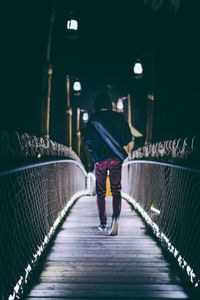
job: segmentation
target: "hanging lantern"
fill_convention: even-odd
[[[122,99],[119,98],[117,102],[117,106],[118,110],[121,110],[122,111],[124,107]]]
[[[80,81],[77,79],[76,79],[73,84],[73,88],[74,94],[75,96],[79,96],[81,94],[81,90],[82,90]]]
[[[76,92],[80,92],[81,90],[81,84],[79,80],[75,80],[73,86],[73,90]]]
[[[88,112],[86,111],[84,111],[83,116],[82,118],[84,122],[87,122],[89,117],[88,114]]]
[[[138,59],[134,65],[134,69],[133,67],[134,74],[138,75],[142,75],[143,74],[143,70],[142,63],[141,64],[140,59],[139,61]]]
[[[76,30],[74,31],[78,30],[78,21],[74,19],[71,19],[67,21],[67,30]]]
[[[76,16],[74,12],[70,12],[67,18],[66,23],[66,38],[77,38],[78,36],[78,31],[79,27],[78,18]]]

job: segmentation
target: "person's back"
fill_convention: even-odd
[[[97,131],[93,125],[91,121],[97,121],[102,124],[107,131],[111,134],[122,147],[128,144],[132,138],[128,124],[125,119],[122,113],[115,112],[109,109],[101,109],[91,116],[90,120],[85,132],[85,143],[88,148],[92,153],[92,158],[94,162],[102,161],[107,158],[118,157],[102,138]]]
[[[107,94],[101,94],[96,98],[95,105],[96,113],[92,115],[84,132],[84,139],[87,149],[91,152],[93,160],[95,164],[96,185],[98,210],[100,221],[99,230],[106,230],[107,228],[106,203],[105,205],[106,185],[107,171],[109,170],[111,189],[113,200],[113,211],[111,229],[109,235],[118,235],[118,221],[121,210],[121,172],[122,160],[115,148],[113,144],[118,145],[118,148],[123,150],[123,146],[127,145],[131,141],[132,137],[129,126],[123,115],[119,113],[112,111],[112,106],[110,98]],[[94,123],[100,124],[101,131],[95,127]]]

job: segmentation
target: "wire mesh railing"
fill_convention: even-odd
[[[55,142],[49,139],[44,139],[40,137],[32,136],[25,133],[20,134],[16,131],[12,131],[0,130],[0,166],[1,170],[9,167],[9,166],[13,167],[13,165],[20,165],[25,163],[45,161],[45,160],[60,159],[69,158],[78,161],[81,165],[81,161],[74,151],[63,145]]]
[[[123,197],[127,199],[143,217],[147,223],[152,227],[155,234],[161,240],[163,245],[171,252],[184,272],[188,275],[194,287],[199,287],[200,283],[200,228],[200,220],[199,216],[200,210],[200,170],[178,165],[170,164],[153,160],[151,155],[151,160],[134,159],[124,162],[122,172],[122,185]],[[153,150],[158,145],[152,145],[150,153],[154,153]]]
[[[10,161],[4,165],[4,170],[0,172],[0,283],[0,300],[8,300],[17,299],[23,291],[23,288],[29,277],[31,272],[49,241],[56,228],[68,209],[79,196],[89,193],[86,187],[86,183],[92,180],[92,176],[88,177],[83,166],[75,153],[64,146],[54,143],[55,147],[45,148],[42,141],[42,148],[39,149],[37,144],[24,144],[20,146],[19,141],[23,138],[16,134],[12,136],[19,138],[17,146],[4,131],[4,136],[1,142],[0,160],[6,162],[10,157],[15,158],[15,161],[26,162],[25,158],[31,158],[36,156],[36,161],[25,165],[19,166],[15,169],[11,168]],[[46,151],[45,155],[46,161],[41,162],[37,162],[37,154]],[[55,157],[59,156],[60,150],[63,160],[55,160]],[[65,155],[68,159],[63,159]],[[47,161],[48,156],[51,161]],[[6,164],[10,168],[5,168]]]
[[[131,159],[136,159],[151,160],[163,162],[172,163],[188,166],[195,168],[200,168],[200,136],[192,136],[194,137],[189,137],[163,141],[164,142],[159,142],[152,145],[146,145],[137,149],[131,153]]]

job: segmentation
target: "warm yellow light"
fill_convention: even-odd
[[[148,94],[148,96],[147,96],[149,100],[150,100],[154,101],[154,95],[152,94]]]

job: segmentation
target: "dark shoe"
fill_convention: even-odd
[[[98,230],[101,231],[106,231],[107,229],[107,224],[102,223],[98,226]]]
[[[110,236],[114,236],[118,235],[119,231],[119,228],[118,219],[112,219],[112,221],[109,233]]]

